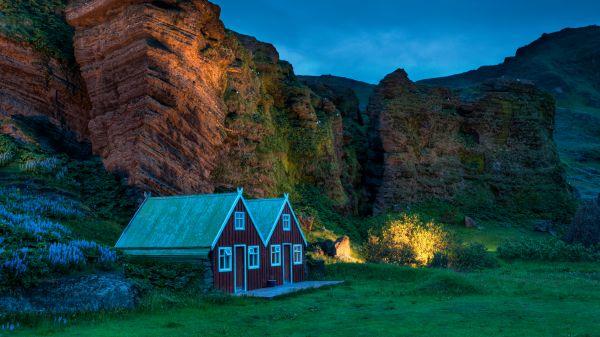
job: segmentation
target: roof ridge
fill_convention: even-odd
[[[285,198],[281,197],[283,198],[269,198],[251,199],[247,199],[246,202],[263,201],[273,201],[278,200],[285,201]]]
[[[233,192],[231,193],[222,193],[204,194],[184,195],[168,196],[150,197],[149,199],[159,200],[164,199],[169,199],[190,198],[206,198],[210,197],[229,196],[237,196],[238,194],[237,192]]]

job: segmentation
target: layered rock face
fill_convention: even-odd
[[[78,74],[76,69],[71,69],[66,65],[35,50],[27,44],[14,42],[0,35],[0,72],[1,76],[0,87],[0,117],[13,116],[17,115],[26,117],[43,116],[48,117],[49,121],[56,125],[76,132],[81,140],[86,138],[87,132],[88,111],[90,106],[84,84]]]
[[[485,199],[488,203],[524,203],[520,205],[534,209],[548,199],[565,201],[570,196],[552,136],[554,125],[554,101],[551,96],[540,91],[530,84],[503,80],[488,82],[478,87],[459,92],[416,85],[410,81],[403,70],[398,70],[382,80],[368,107],[372,125],[369,184],[373,197],[375,212],[401,208],[412,202],[437,198]]]
[[[223,142],[224,107],[220,95],[224,87],[224,75],[232,57],[211,46],[224,38],[224,29],[218,18],[218,9],[205,1],[193,1],[179,4],[175,2],[115,1],[97,0],[71,7],[67,12],[67,21],[76,28],[74,43],[75,55],[86,83],[92,105],[89,130],[94,152],[102,157],[108,170],[126,173],[131,184],[144,189],[166,194],[181,192],[209,192],[214,188],[210,178],[219,149]]]

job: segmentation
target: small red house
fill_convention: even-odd
[[[294,213],[287,194],[283,198],[273,199],[266,199],[248,200],[247,205],[256,222],[256,225],[261,235],[265,238],[266,246],[266,261],[269,271],[269,279],[275,280],[277,285],[304,281],[305,277],[305,260],[304,256],[307,245],[307,243],[298,220]]]
[[[232,293],[242,293],[246,291],[266,287],[271,279],[277,284],[303,281],[304,275],[306,240],[287,196],[277,199],[244,200],[242,188],[235,193],[166,197],[150,197],[144,201],[117,242],[116,247],[128,255],[197,263],[202,267],[204,274],[204,289],[213,288]]]

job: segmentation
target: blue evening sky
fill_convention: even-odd
[[[292,63],[297,74],[310,75],[331,74],[376,83],[387,74],[400,67],[405,68],[413,80],[449,75],[473,69],[483,65],[502,63],[504,57],[513,55],[517,48],[535,40],[543,33],[556,31],[566,27],[578,27],[600,23],[600,0],[508,0],[504,1],[432,0],[369,0],[211,0],[222,7],[222,18],[228,28],[274,44],[284,59]]]

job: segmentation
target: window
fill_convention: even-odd
[[[259,246],[251,246],[249,247],[248,248],[248,269],[257,269],[260,267],[260,263]]]
[[[230,247],[220,247],[218,251],[219,256],[218,263],[218,268],[219,272],[227,272],[232,271],[232,248]]]
[[[290,231],[291,229],[291,219],[289,214],[284,214],[282,215],[283,229],[285,231]]]
[[[302,245],[294,245],[293,248],[293,263],[297,265],[298,264],[302,264],[302,256],[303,258],[302,249]]]
[[[245,213],[243,212],[235,212],[235,222],[234,226],[235,230],[244,230],[245,228]]]
[[[271,265],[274,266],[280,266],[281,264],[281,246],[279,245],[272,245],[271,248]]]

